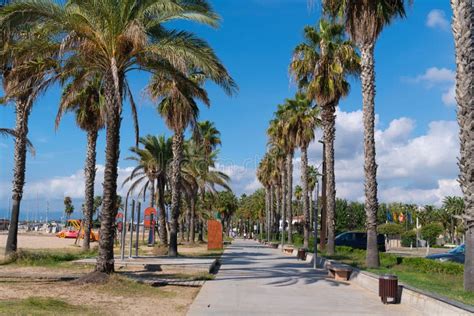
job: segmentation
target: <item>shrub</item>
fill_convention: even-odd
[[[464,271],[464,265],[452,262],[440,262],[433,260],[424,258],[420,258],[404,257],[402,263],[403,265],[412,268],[417,272],[434,273],[439,273],[455,275],[462,275]]]
[[[412,230],[406,232],[401,235],[401,245],[404,247],[409,247],[412,245],[414,245],[415,247],[416,241],[416,231]]]
[[[400,224],[392,223],[387,223],[379,226],[378,227],[378,232],[385,235],[392,236],[396,236],[402,234],[403,230],[403,228]]]
[[[421,234],[422,238],[426,240],[429,244],[430,245],[434,245],[436,242],[437,237],[442,233],[444,229],[441,225],[436,223],[431,223],[433,224],[428,224],[422,227],[421,230]]]

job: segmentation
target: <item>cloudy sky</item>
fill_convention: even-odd
[[[408,11],[408,18],[394,23],[382,33],[376,49],[377,94],[376,103],[377,121],[376,132],[379,192],[379,200],[418,203],[439,203],[444,196],[460,194],[457,178],[458,133],[455,118],[454,81],[454,47],[450,29],[451,11],[447,0],[418,0]],[[185,23],[170,25],[193,31],[211,43],[239,85],[240,93],[231,99],[214,86],[209,87],[213,107],[201,109],[201,120],[213,120],[221,132],[223,141],[218,168],[232,176],[232,187],[237,194],[250,193],[259,187],[255,177],[255,168],[265,151],[266,139],[265,130],[277,105],[295,94],[295,86],[289,81],[288,68],[292,49],[300,42],[304,25],[317,23],[320,7],[308,8],[305,0],[212,0],[213,5],[222,18],[221,28],[217,30]],[[85,134],[75,126],[73,115],[67,115],[57,132],[53,128],[60,91],[59,87],[54,87],[36,103],[31,117],[30,138],[36,147],[37,155],[28,157],[25,193],[25,208],[32,212],[46,209],[46,201],[50,201],[50,212],[60,212],[63,196],[71,196],[78,208],[83,198],[83,167],[85,151]],[[363,165],[361,91],[359,82],[354,78],[350,95],[342,101],[337,113],[336,156],[337,197],[363,201]],[[170,134],[157,114],[153,103],[147,99],[144,89],[148,76],[142,73],[132,73],[129,78],[136,99],[140,105],[141,134]],[[0,217],[4,216],[10,196],[13,161],[13,140],[0,139]],[[129,155],[128,148],[133,145],[133,128],[128,107],[123,118],[119,182],[128,174],[133,166],[125,158]],[[96,189],[100,194],[103,174],[104,154],[104,132],[98,142],[98,169]],[[12,106],[0,108],[0,127],[14,127],[14,110]],[[318,167],[321,162],[321,148],[317,142],[310,147],[310,162]],[[295,183],[299,182],[299,152],[295,158]]]

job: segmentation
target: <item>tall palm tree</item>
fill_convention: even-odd
[[[180,212],[181,178],[181,166],[183,159],[183,154],[184,132],[188,126],[196,126],[199,113],[199,108],[196,100],[198,99],[206,105],[210,107],[210,101],[206,92],[201,85],[207,78],[202,72],[198,72],[193,69],[194,65],[189,65],[188,74],[179,78],[175,78],[165,75],[159,74],[155,74],[148,88],[153,98],[161,100],[158,107],[158,111],[165,121],[165,124],[174,132],[172,149],[173,153],[173,157],[171,165],[171,175],[170,182],[172,191],[171,212],[170,239],[168,255],[174,257],[178,255],[177,248],[177,223]],[[222,78],[208,78],[222,85],[229,94],[236,85],[227,74],[222,65],[218,64],[223,69]]]
[[[345,39],[344,26],[340,24],[335,24],[323,19],[321,19],[317,28],[310,26],[305,27],[304,34],[305,41],[296,47],[290,67],[290,71],[298,82],[299,86],[307,92],[308,98],[315,100],[320,107],[323,127],[323,135],[325,146],[325,158],[327,170],[326,178],[328,239],[327,244],[327,253],[333,255],[335,250],[335,219],[336,195],[334,165],[335,117],[335,111],[340,99],[349,93],[350,86],[346,78],[349,74],[356,74],[359,69],[359,58],[352,43]]]
[[[137,165],[129,176],[124,180],[123,185],[131,181],[129,192],[131,193],[139,189],[138,195],[145,196],[147,189],[150,189],[150,206],[155,207],[155,200],[159,210],[158,214],[159,228],[159,236],[162,244],[167,245],[166,213],[165,202],[165,191],[168,181],[169,164],[172,158],[172,138],[167,138],[163,135],[157,136],[148,135],[139,139],[139,142],[144,148],[131,147],[130,150],[134,155],[126,159],[136,161]]]
[[[282,220],[282,228],[281,241],[282,249],[285,242],[286,204],[286,166],[285,164],[286,154],[284,150],[281,146],[282,143],[277,139],[271,137],[269,144],[269,152],[273,162],[274,166],[273,171],[271,175],[271,184],[275,187],[276,203],[276,211],[279,215],[279,219]],[[278,225],[279,221],[275,220],[275,231],[278,231]],[[271,126],[268,132],[271,132]]]
[[[296,144],[289,137],[288,127],[285,123],[285,117],[286,105],[279,105],[274,118],[270,123],[267,133],[270,139],[270,142],[279,148],[281,148],[285,155],[283,163],[284,165],[284,171],[283,175],[284,179],[283,193],[284,199],[284,210],[283,215],[287,215],[283,219],[288,221],[288,243],[292,245],[292,194],[293,162],[292,162]],[[285,232],[284,228],[283,232]]]
[[[3,23],[0,27],[0,74],[5,95],[1,99],[1,103],[15,102],[16,124],[14,131],[15,139],[13,181],[11,215],[5,251],[6,255],[11,255],[17,251],[17,236],[22,197],[25,183],[26,163],[26,153],[31,144],[28,140],[28,121],[35,101],[39,94],[47,88],[51,82],[51,78],[55,77],[57,64],[55,58],[55,50],[56,46],[47,39],[39,37],[37,33],[29,31],[23,24],[16,29],[11,29],[9,23]],[[0,8],[0,18],[9,7]]]
[[[54,39],[60,43],[61,56],[68,61],[80,59],[82,65],[87,65],[87,70],[103,74],[106,115],[106,158],[103,187],[103,202],[99,254],[97,261],[96,271],[110,273],[114,271],[113,245],[114,241],[114,224],[117,211],[116,204],[120,133],[123,99],[129,91],[126,74],[133,69],[138,69],[180,80],[188,70],[189,62],[204,74],[225,87],[229,87],[230,78],[210,47],[191,33],[165,29],[163,23],[179,19],[184,19],[217,27],[218,18],[206,0],[119,1],[113,0],[70,0],[65,3],[52,0],[35,1],[31,0],[18,0],[7,6],[2,11],[0,21],[0,29],[7,25],[18,27],[22,25],[30,25],[47,34],[55,33]],[[176,196],[173,205],[177,204]]]
[[[270,195],[271,179],[271,175],[273,167],[272,160],[268,152],[267,152],[261,160],[257,169],[257,177],[259,181],[265,189],[265,208],[266,230],[267,234],[266,238],[269,242],[270,238],[270,228],[271,222],[270,224],[271,201]]]
[[[195,222],[198,197],[202,198],[201,205],[204,204],[206,196],[213,197],[217,194],[216,186],[225,190],[231,191],[229,184],[230,178],[224,173],[214,169],[217,151],[208,152],[202,145],[194,140],[189,141],[186,147],[182,169],[183,185],[188,196],[190,208],[189,220],[190,240],[194,244],[195,236]],[[204,216],[199,216],[201,222]]]
[[[84,250],[90,250],[90,238],[92,222],[92,218],[94,210],[94,188],[96,172],[96,145],[99,132],[104,126],[104,108],[103,91],[101,85],[101,81],[99,77],[95,77],[87,79],[79,76],[65,87],[61,100],[58,113],[56,119],[56,128],[58,127],[64,113],[68,111],[74,111],[76,115],[76,124],[87,133],[87,151],[84,170],[85,179],[84,226],[84,237],[82,245]]]
[[[366,263],[369,268],[379,267],[379,258],[377,244],[377,213],[378,209],[377,186],[377,171],[375,141],[375,68],[374,51],[376,42],[384,27],[388,25],[397,17],[405,18],[406,14],[405,8],[407,2],[411,4],[412,0],[323,0],[323,9],[332,16],[338,16],[342,17],[349,35],[361,51],[361,73],[363,104],[364,138],[364,145],[365,159],[364,163],[365,179],[365,209],[367,216],[367,254]]]
[[[204,158],[203,163],[214,163],[211,157],[212,152],[218,148],[222,143],[220,136],[221,135],[219,131],[215,126],[214,122],[208,121],[203,121],[198,123],[194,132],[194,138],[195,142],[199,144],[203,149]],[[203,235],[204,223],[202,218],[199,218],[199,236],[202,237]],[[206,194],[205,189],[200,193],[203,198]],[[209,171],[210,166],[205,164],[203,167]]]
[[[459,180],[463,194],[465,208],[464,209],[464,218],[466,229],[465,240],[464,289],[470,291],[474,291],[474,183],[474,159],[473,155],[474,151],[474,143],[472,134],[474,93],[473,89],[474,85],[474,61],[473,57],[474,47],[474,29],[473,25],[474,17],[474,2],[471,0],[451,0],[451,4],[453,11],[453,18],[452,27],[455,41],[457,70],[456,79],[456,98],[458,106],[457,111],[458,123],[460,127],[460,157],[459,161],[460,173]]]
[[[290,131],[295,134],[290,136],[290,139],[294,139],[295,143],[301,150],[301,173],[302,195],[302,202],[304,218],[304,247],[308,248],[309,244],[310,226],[310,214],[308,188],[308,157],[307,153],[309,145],[315,138],[315,129],[320,126],[319,109],[313,108],[311,99],[307,98],[304,94],[298,93],[293,100],[288,100],[288,112],[286,121],[290,127]]]

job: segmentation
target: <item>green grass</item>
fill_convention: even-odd
[[[97,255],[97,250],[92,250],[87,252],[71,251],[65,251],[37,250],[21,250],[11,257],[4,261],[0,263],[0,265],[8,265],[31,266],[54,267],[64,266],[68,266],[71,261],[87,258],[93,257]]]
[[[216,258],[216,259],[221,257],[224,251],[224,249],[220,249],[222,250],[205,250],[197,252],[192,253],[180,254],[178,255],[181,257],[195,257],[200,258],[198,257]]]
[[[336,254],[333,256],[328,256],[324,253],[321,253],[324,257],[338,261],[355,267],[364,270],[380,275],[385,274],[392,274],[397,275],[400,281],[412,287],[453,299],[469,305],[474,305],[474,293],[464,291],[463,286],[463,273],[444,273],[429,271],[423,272],[415,266],[402,263],[397,264],[397,256],[385,253],[380,253],[380,268],[376,269],[367,269],[365,262],[366,250],[353,249],[349,247],[336,247]],[[436,265],[452,265],[457,266],[460,264],[450,263],[427,262],[436,267]]]
[[[194,281],[201,281],[201,280],[205,281],[209,280],[213,280],[215,279],[215,275],[204,272],[199,272],[191,274],[187,273],[183,273],[163,274],[159,277],[165,278]]]
[[[105,292],[117,296],[122,296],[124,295],[132,297],[138,297],[149,296],[167,298],[171,298],[177,295],[175,292],[166,291],[162,289],[151,286],[147,284],[137,282],[126,277],[118,275],[112,275],[108,281],[104,284],[94,285],[94,289],[100,292]]]
[[[11,314],[18,315],[92,315],[92,311],[88,307],[72,305],[64,301],[50,298],[30,297],[31,298],[16,300],[8,300],[0,301],[0,314],[5,315]],[[94,314],[98,312],[95,310]]]

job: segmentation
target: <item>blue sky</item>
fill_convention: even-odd
[[[376,107],[381,155],[379,173],[382,200],[390,200],[390,196],[407,197],[417,203],[438,203],[440,194],[458,192],[453,181],[456,176],[455,162],[457,145],[455,118],[455,107],[449,92],[453,85],[454,55],[453,39],[450,29],[451,10],[447,0],[418,0],[408,11],[408,19],[397,21],[383,31],[376,48],[377,96]],[[265,131],[276,105],[295,94],[295,86],[289,81],[288,68],[292,50],[301,40],[304,25],[316,23],[320,15],[320,6],[309,9],[305,0],[212,0],[213,6],[222,17],[221,27],[217,30],[188,23],[179,23],[174,26],[193,31],[210,43],[227,67],[239,86],[239,94],[230,98],[216,87],[209,86],[212,108],[201,110],[201,120],[213,120],[222,134],[221,161],[219,167],[234,176],[234,188],[237,193],[249,192],[257,187],[253,169],[265,150],[266,140]],[[34,108],[30,122],[30,138],[38,151],[36,157],[28,156],[26,198],[33,207],[38,194],[39,208],[44,210],[46,198],[54,202],[52,208],[59,209],[63,195],[72,195],[77,206],[81,203],[80,183],[85,151],[85,134],[75,126],[73,115],[66,115],[58,131],[53,130],[60,90],[56,86],[39,99]],[[340,132],[337,136],[336,156],[342,161],[336,168],[338,195],[351,199],[361,199],[361,185],[363,181],[359,172],[352,176],[346,176],[349,170],[359,170],[361,148],[360,125],[361,92],[359,82],[353,79],[351,94],[340,105],[338,120]],[[134,72],[129,78],[139,109],[141,134],[170,134],[144,91],[148,75]],[[13,163],[13,140],[0,139],[0,209],[7,209],[10,194]],[[131,164],[123,159],[128,156],[128,148],[133,145],[133,128],[128,107],[126,107],[122,126],[121,155],[120,167],[124,173]],[[9,106],[0,108],[0,127],[14,127],[14,108]],[[420,174],[413,173],[403,166],[403,160],[419,161],[426,170],[413,163],[413,170],[425,170]],[[98,143],[98,165],[104,163],[104,131]],[[311,161],[318,166],[321,148],[313,144]],[[443,153],[437,152],[436,143],[442,137],[446,142]],[[431,164],[424,155],[432,149],[428,157],[438,157]],[[95,189],[101,191],[100,178]],[[298,180],[298,167],[294,176]]]

